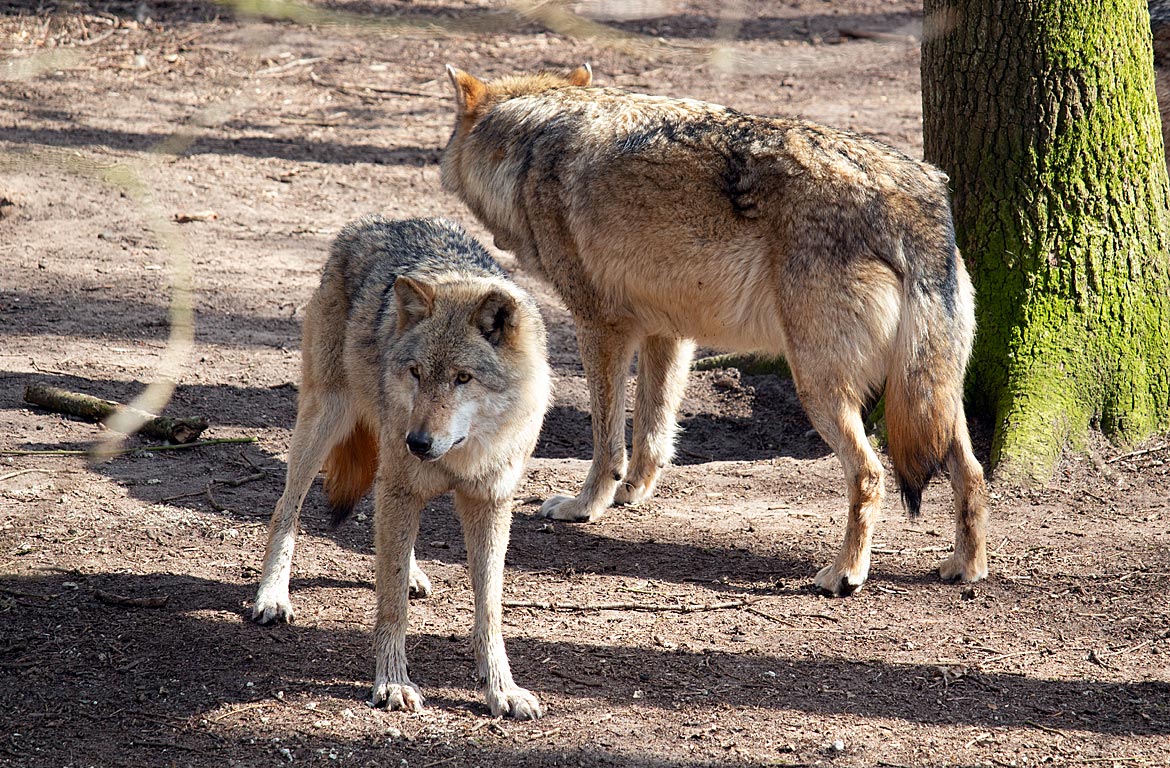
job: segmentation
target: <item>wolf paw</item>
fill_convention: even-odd
[[[860,589],[866,580],[866,573],[850,574],[839,571],[835,565],[823,568],[819,571],[814,581],[817,592],[827,597],[846,597]]]
[[[540,516],[556,520],[576,522],[590,522],[595,518],[595,514],[589,510],[587,505],[578,497],[569,497],[557,495],[551,497],[544,502],[540,511]]]
[[[987,578],[988,570],[985,559],[981,563],[977,558],[964,562],[960,561],[955,554],[946,559],[940,564],[939,571],[940,577],[945,581],[952,581],[975,582]]]
[[[293,623],[295,613],[287,594],[279,595],[269,595],[261,591],[257,596],[252,611],[252,620],[262,625],[277,623]]]
[[[653,494],[656,484],[656,478],[623,481],[619,486],[615,494],[615,504],[624,505],[635,505],[647,499]]]
[[[405,711],[417,713],[422,710],[424,701],[421,691],[411,682],[397,683],[385,682],[374,686],[370,701],[370,707],[384,707],[392,711]]]
[[[429,597],[432,593],[432,585],[426,574],[420,569],[415,568],[411,570],[409,581],[409,597],[412,599],[421,599]]]
[[[520,720],[534,720],[543,716],[544,711],[537,697],[528,690],[517,687],[512,687],[504,690],[488,690],[485,697],[490,711],[493,717],[504,715]]]

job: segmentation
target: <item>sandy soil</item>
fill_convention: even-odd
[[[676,464],[653,500],[590,525],[549,524],[535,517],[541,498],[578,487],[590,457],[587,395],[567,314],[547,288],[522,272],[516,277],[540,297],[549,327],[558,394],[516,508],[505,598],[578,607],[507,609],[504,628],[517,681],[540,694],[549,715],[534,724],[490,719],[475,688],[468,637],[472,609],[461,536],[446,498],[430,505],[417,551],[437,590],[412,608],[408,656],[430,705],[420,716],[368,709],[372,601],[369,501],[343,530],[329,534],[319,489],[307,501],[292,582],[297,624],[265,629],[246,621],[295,414],[300,309],[311,293],[331,235],[363,213],[451,216],[484,235],[459,202],[439,189],[437,157],[452,122],[444,62],[486,75],[591,61],[599,83],[717,101],[753,112],[802,116],[873,135],[920,156],[919,4],[910,0],[585,2],[570,6],[637,42],[573,38],[487,2],[337,2],[313,7],[343,14],[300,24],[244,18],[210,2],[84,2],[4,4],[0,20],[0,359],[0,449],[78,449],[101,435],[101,427],[23,405],[23,387],[36,380],[125,401],[155,377],[166,342],[173,253],[158,222],[168,223],[194,265],[195,347],[182,369],[171,412],[207,416],[209,437],[256,437],[257,443],[128,455],[95,465],[68,454],[0,457],[0,766],[447,765],[697,766],[702,765],[1170,765],[1170,490],[1164,441],[1135,456],[1102,442],[1065,461],[1051,489],[1025,492],[993,483],[992,578],[972,589],[940,582],[933,571],[950,544],[950,489],[937,481],[928,491],[921,521],[904,518],[891,485],[868,587],[842,601],[814,596],[810,577],[833,556],[843,531],[845,504],[840,467],[804,419],[789,380],[716,371],[693,376],[680,417],[685,428]],[[160,599],[156,608],[111,604],[110,595]]]

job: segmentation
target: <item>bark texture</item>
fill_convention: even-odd
[[[958,241],[976,286],[978,330],[966,388],[970,411],[995,423],[992,460],[1001,476],[1025,482],[1046,482],[1063,448],[1081,443],[1091,426],[1126,444],[1167,428],[1170,417],[1170,280],[1168,276],[1167,177],[1154,84],[1149,16],[1144,0],[1039,0],[1023,3],[1006,0],[927,0],[922,62],[925,154],[951,176]]]

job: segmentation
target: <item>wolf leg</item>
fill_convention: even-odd
[[[797,388],[808,415],[821,436],[834,451],[845,472],[849,495],[849,509],[844,542],[833,564],[821,569],[816,576],[815,585],[819,591],[830,596],[848,596],[861,587],[867,578],[870,562],[870,550],[873,528],[880,511],[884,488],[882,465],[866,439],[859,403],[847,396],[843,388],[818,388],[819,381],[813,380],[807,389]]]
[[[472,642],[479,676],[485,687],[485,698],[492,716],[506,715],[519,719],[536,719],[544,714],[537,697],[514,683],[501,631],[501,610],[504,564],[511,520],[510,503],[477,499],[462,493],[456,493],[456,507],[461,519],[467,546],[468,564],[474,595],[475,612]]]
[[[541,514],[552,519],[587,522],[594,519],[613,503],[616,490],[626,470],[625,428],[626,381],[632,354],[632,340],[626,329],[585,321],[575,315],[577,321],[579,348],[590,391],[594,454],[590,470],[580,493],[575,497],[553,496],[542,505]]]
[[[409,680],[405,650],[413,544],[417,535],[419,519],[425,500],[410,492],[406,486],[399,470],[389,465],[392,459],[385,458],[380,461],[375,487],[376,619],[374,634],[375,675],[370,704],[394,710],[421,711],[424,700],[420,690]]]
[[[636,398],[633,426],[633,449],[630,467],[615,496],[616,504],[633,504],[648,498],[653,492],[661,471],[672,460],[677,429],[677,409],[685,390],[694,345],[693,341],[651,335],[643,341],[639,353]]]
[[[251,617],[259,623],[291,622],[295,615],[289,599],[288,586],[300,510],[309,488],[332,448],[346,436],[353,427],[354,421],[345,396],[336,392],[315,393],[303,392],[299,403],[297,419],[291,441],[284,492],[277,503],[270,522],[267,548],[262,575]]]
[[[947,459],[955,500],[956,537],[953,554],[940,565],[940,576],[945,580],[977,581],[986,578],[988,571],[986,543],[986,532],[989,515],[987,507],[987,491],[982,469],[972,452],[965,416],[960,409],[956,424],[954,441]]]
[[[432,584],[427,576],[418,565],[412,548],[410,556],[409,571],[409,596],[412,598],[425,598],[430,596],[432,592]]]

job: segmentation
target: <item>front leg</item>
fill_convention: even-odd
[[[507,715],[519,719],[536,719],[544,714],[537,697],[514,683],[502,636],[501,623],[503,572],[511,519],[510,500],[489,501],[475,498],[463,493],[456,493],[456,508],[462,522],[468,555],[468,564],[474,593],[475,613],[472,640],[479,675],[484,684],[486,702],[493,716]]]
[[[614,502],[615,494],[626,470],[625,428],[626,381],[632,355],[632,338],[625,327],[584,321],[575,316],[581,358],[590,390],[594,453],[591,468],[580,493],[576,497],[552,496],[542,505],[541,515],[559,520],[587,522],[596,518]]]
[[[374,633],[375,679],[370,702],[372,706],[385,706],[392,710],[421,711],[423,703],[422,693],[409,679],[405,651],[413,545],[417,534],[420,513],[426,501],[406,488],[401,471],[389,465],[400,457],[383,457],[379,467],[375,493],[375,529],[377,614]]]

